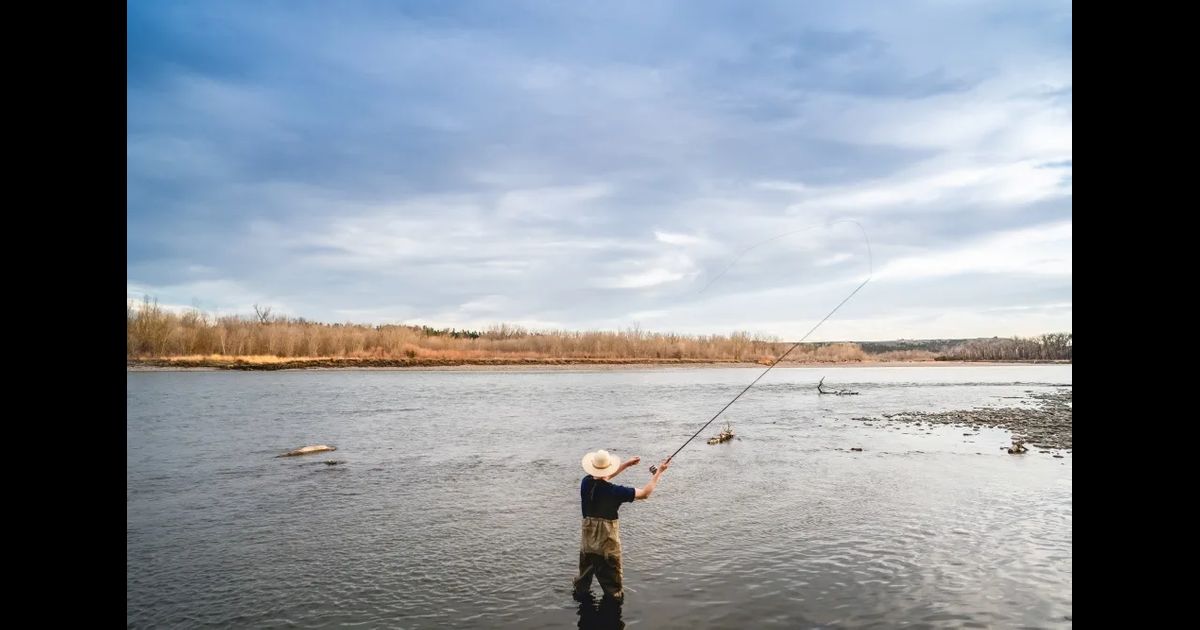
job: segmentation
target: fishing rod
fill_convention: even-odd
[[[779,357],[762,373],[718,412],[664,461],[669,462],[676,455],[735,402],[797,347],[822,324],[828,319],[873,278],[873,258],[866,232],[857,221],[849,220],[842,220],[833,223],[849,222],[857,225],[862,230],[868,253],[869,272],[867,278],[852,291],[836,306],[798,341]],[[747,248],[744,253],[764,243],[781,238],[784,234]],[[652,475],[657,472],[657,465],[651,465],[649,469]],[[731,268],[732,264],[719,274],[718,278]],[[706,285],[705,289],[715,281],[715,279]]]

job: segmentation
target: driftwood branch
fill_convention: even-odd
[[[818,384],[818,390],[819,394],[848,395],[858,395],[858,392],[844,389],[832,389],[828,391],[823,389],[823,383],[824,377],[822,377]]]
[[[287,457],[298,456],[322,452],[335,451],[338,449],[334,446],[320,444],[301,447],[276,456],[277,457]]]

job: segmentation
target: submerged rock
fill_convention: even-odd
[[[978,435],[981,429],[1004,429],[1010,431],[1018,441],[1043,449],[1072,450],[1072,390],[1068,387],[1051,392],[1034,394],[1027,397],[1034,404],[1011,407],[979,407],[974,409],[937,412],[916,411],[880,414],[890,423],[901,422],[910,424],[922,433],[939,425],[950,425],[973,429],[972,435]],[[853,420],[866,421],[872,418],[856,417]]]

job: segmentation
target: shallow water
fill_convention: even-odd
[[[580,457],[599,447],[644,461],[614,481],[642,486],[650,464],[669,454],[761,372],[753,368],[474,372],[421,371],[129,372],[127,379],[127,620],[130,627],[561,627],[581,624],[703,628],[764,627],[1069,627],[1072,604],[1072,455],[1056,458],[1036,447],[1024,456],[1008,456],[1006,430],[859,422],[852,418],[904,411],[933,411],[1024,404],[1026,394],[1071,386],[1071,365],[775,369],[681,452],[651,499],[621,508],[627,602],[599,618],[569,597],[578,546]],[[293,447],[333,443],[337,452],[282,459],[273,457]],[[703,443],[729,418],[739,438],[722,445]],[[824,375],[826,386],[858,390],[858,396],[818,396],[814,384]]]

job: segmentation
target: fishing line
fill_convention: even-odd
[[[744,389],[720,410],[673,453],[664,461],[669,461],[743,395],[748,391],[762,378],[795,349],[839,309],[865,286],[873,278],[873,258],[868,237],[864,228],[857,221],[846,219],[826,224],[828,226],[844,223],[854,223],[862,232],[863,238],[867,248],[869,269],[868,276],[802,337],[780,356]],[[751,250],[762,245],[786,236],[811,229],[818,226],[811,226],[806,228],[785,233],[757,243],[745,249],[721,272],[702,288],[701,293],[726,273],[743,256]],[[657,465],[651,465],[649,471],[653,474],[657,472]]]

